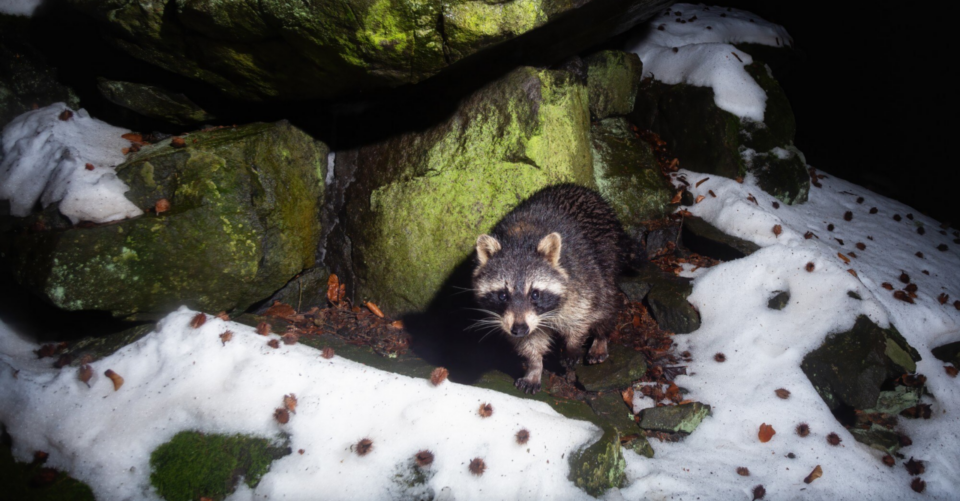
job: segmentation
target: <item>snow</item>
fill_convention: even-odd
[[[0,14],[5,14],[32,17],[35,12],[44,2],[44,0],[2,0],[0,3]]]
[[[131,143],[120,136],[131,131],[91,118],[85,109],[71,110],[62,102],[21,114],[4,127],[0,141],[3,155],[0,164],[0,200],[9,200],[12,214],[16,216],[27,216],[39,200],[44,207],[60,201],[59,210],[75,224],[81,221],[103,223],[141,215],[142,211],[122,195],[130,188],[117,177],[114,168],[124,161],[123,148],[130,147]],[[59,118],[66,110],[73,114],[66,121]]]
[[[299,344],[273,349],[253,328],[211,317],[197,330],[188,326],[196,313],[183,307],[160,321],[155,332],[96,363],[89,388],[77,379],[77,368],[51,369],[49,359],[38,360],[33,351],[37,346],[18,337],[0,323],[0,419],[14,438],[14,456],[27,462],[37,449],[51,453],[47,465],[67,472],[90,485],[98,499],[158,499],[149,484],[149,453],[182,430],[229,434],[240,433],[273,439],[280,431],[289,434],[294,453],[276,461],[255,489],[240,488],[234,499],[379,499],[411,496],[394,477],[409,471],[411,458],[421,449],[430,449],[436,458],[427,471],[427,488],[438,494],[445,489],[456,499],[589,498],[568,480],[569,466],[564,457],[598,438],[601,431],[590,423],[563,418],[546,404],[447,381],[434,388],[429,381],[386,372],[338,357],[322,359],[318,350]],[[293,393],[299,402],[287,425],[278,424],[273,415],[285,395]],[[373,450],[361,458],[350,448],[363,437],[373,441]],[[474,457],[481,457],[488,467],[482,476],[473,476],[466,467]],[[103,372],[111,368],[126,381],[117,392]],[[520,446],[513,437],[522,427],[530,431],[529,443]],[[481,403],[491,403],[495,411],[489,418],[478,416]],[[223,344],[219,335],[229,329],[235,335]]]
[[[671,6],[670,10],[648,22],[641,34],[629,42],[627,50],[636,53],[643,63],[644,77],[651,77],[666,84],[686,84],[713,88],[716,106],[739,117],[762,123],[765,109],[766,94],[744,68],[753,62],[752,57],[731,44],[752,43],[777,47],[792,45],[792,40],[783,27],[766,21],[749,12],[723,7],[679,3]]]
[[[830,175],[820,180],[822,188],[812,187],[808,202],[797,206],[773,205],[776,199],[760,190],[749,175],[742,184],[719,176],[680,171],[694,196],[705,195],[703,201],[686,209],[726,232],[758,244],[763,248],[747,257],[709,268],[696,279],[690,301],[701,313],[702,327],[692,334],[675,336],[678,351],[690,350],[693,360],[676,384],[691,391],[686,397],[711,404],[713,413],[684,443],[654,443],[656,457],[652,461],[629,452],[627,473],[631,484],[620,492],[625,499],[751,499],[754,485],[764,485],[769,499],[955,499],[960,480],[960,389],[929,349],[960,338],[960,312],[949,302],[942,306],[935,297],[943,291],[953,299],[960,297],[960,246],[952,243],[953,234],[941,235],[936,221],[916,213],[912,221],[905,217],[913,209]],[[884,327],[891,322],[922,356],[917,372],[926,375],[933,415],[929,421],[900,418],[900,430],[914,441],[900,452],[924,462],[926,491],[919,495],[910,489],[911,478],[900,462],[892,469],[880,463],[881,453],[859,443],[837,422],[799,367],[804,355],[819,346],[827,334],[849,330],[861,313]],[[898,278],[903,270],[919,288],[915,305],[896,300],[880,283],[887,282],[903,288]],[[780,312],[767,307],[767,301],[781,290],[790,292],[789,304]],[[771,424],[777,433],[769,443],[760,443],[756,435],[762,423]],[[807,485],[802,480],[819,464],[824,476]],[[793,431],[802,421],[810,426],[811,435],[803,439]],[[834,431],[843,441],[838,447],[830,446],[824,437]],[[792,393],[785,401],[774,394],[775,389],[786,388]],[[735,473],[739,465],[751,470],[748,478]],[[718,364],[712,356],[723,352],[727,361]],[[836,255],[855,253],[849,264]],[[863,300],[851,299],[846,292],[855,291]],[[922,225],[928,231],[921,237],[915,230]],[[854,248],[856,242],[866,243],[865,251]],[[950,246],[946,252],[935,249],[941,243]],[[853,213],[851,222],[843,219],[846,211]],[[814,272],[806,272],[806,264],[813,262]],[[808,230],[820,237],[803,238]],[[894,213],[904,217],[900,222],[891,219]],[[779,237],[771,230],[781,224]]]

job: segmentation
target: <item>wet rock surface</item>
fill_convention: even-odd
[[[710,405],[693,402],[673,406],[651,407],[641,411],[639,425],[642,429],[651,431],[691,434],[707,415],[711,414]]]
[[[4,246],[18,282],[65,310],[99,310],[132,320],[158,318],[180,303],[208,311],[241,310],[269,296],[300,271],[314,264],[319,240],[319,210],[322,199],[326,147],[285,122],[204,131],[187,136],[182,147],[173,146],[171,140],[144,147],[118,168],[118,176],[132,188],[126,195],[137,206],[148,210],[164,199],[169,202],[169,210],[152,212],[112,224],[70,227],[51,204],[47,211],[20,220],[3,238]]]
[[[183,94],[172,92],[160,87],[129,82],[108,80],[101,78],[98,82],[98,89],[103,97],[109,101],[121,107],[144,116],[180,126],[193,125],[210,121],[215,118],[200,107]]]

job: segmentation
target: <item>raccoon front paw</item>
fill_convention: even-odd
[[[606,352],[598,354],[588,354],[587,359],[586,357],[587,364],[591,365],[595,364],[599,364],[605,361],[609,358],[609,354]]]
[[[522,391],[529,394],[536,394],[541,388],[541,384],[539,381],[535,382],[531,382],[524,378],[518,378],[515,382],[515,386]]]

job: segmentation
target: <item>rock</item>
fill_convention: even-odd
[[[740,118],[715,106],[713,89],[682,84],[669,85],[650,79],[644,80],[639,87],[634,111],[628,116],[637,126],[657,132],[667,143],[669,149],[676,154],[683,168],[733,178],[752,172],[757,176],[759,186],[785,203],[791,204],[805,201],[809,190],[809,179],[802,154],[793,145],[795,133],[795,119],[788,100],[779,85],[761,62],[757,61],[745,68],[767,94],[767,99],[763,123]]]
[[[184,95],[168,91],[160,87],[120,81],[113,81],[100,78],[98,82],[98,89],[103,97],[117,105],[147,117],[182,126],[198,124],[212,120],[213,116],[209,114]]]
[[[664,274],[651,274],[646,277],[653,285],[646,298],[651,314],[657,322],[661,329],[672,331],[678,334],[683,334],[693,332],[699,328],[700,324],[699,312],[687,301],[687,297],[692,293],[692,286],[689,279],[685,279]]]
[[[679,224],[670,224],[663,227],[651,230],[647,232],[645,240],[645,248],[649,261],[661,256],[673,254],[677,249],[680,238],[681,229]]]
[[[599,419],[605,422],[605,426],[613,428],[620,438],[620,442],[623,447],[628,448],[639,454],[649,458],[654,457],[654,451],[646,437],[638,433],[639,429],[630,408],[625,404],[620,393],[616,391],[612,392],[603,392],[586,397],[587,403]]]
[[[652,288],[653,284],[642,276],[622,276],[618,278],[618,286],[631,302],[642,302],[649,292]]]
[[[331,98],[420,82],[476,54],[485,57],[485,62],[503,70],[515,66],[523,53],[549,63],[578,52],[619,33],[652,16],[667,3],[661,0],[556,2],[543,0],[466,1],[450,2],[431,0],[410,3],[393,0],[348,0],[343,2],[270,0],[255,2],[244,0],[138,0],[118,3],[95,0],[68,0],[71,5],[101,22],[109,38],[127,53],[176,73],[207,82],[234,97],[253,100]]]
[[[57,102],[63,102],[73,109],[79,109],[80,102],[74,91],[58,82],[56,70],[46,64],[43,57],[19,35],[26,27],[27,19],[0,15],[0,130],[16,116],[39,107],[44,107]]]
[[[901,447],[895,428],[898,413],[920,404],[924,388],[922,382],[906,387],[904,375],[914,373],[920,356],[904,339],[893,326],[883,330],[864,316],[859,316],[852,330],[829,336],[821,346],[804,357],[801,368],[830,409],[860,442],[891,454]]]
[[[49,215],[57,212],[53,204],[46,213],[23,218],[22,227],[37,228],[37,221],[46,221],[45,231],[12,231],[2,239],[17,281],[65,310],[102,310],[127,319],[156,319],[181,303],[206,312],[242,310],[270,295],[315,261],[320,231],[319,214],[323,194],[327,147],[285,122],[197,132],[185,138],[186,147],[174,148],[169,140],[142,148],[116,169],[120,178],[132,188],[126,195],[135,205],[148,210],[161,198],[170,201],[169,211],[92,227],[73,227]]]
[[[729,235],[697,216],[685,216],[683,222],[682,240],[685,247],[699,254],[724,261],[735,260],[751,254],[761,247],[752,242]]]
[[[637,54],[611,50],[605,50],[591,55],[584,60],[588,68],[588,85],[591,116],[596,120],[601,120],[613,116],[623,116],[628,114],[634,109],[636,92],[642,75],[642,62]]]
[[[646,360],[644,354],[626,347],[611,344],[609,348],[611,357],[603,363],[588,365],[580,365],[576,366],[577,381],[588,391],[596,391],[626,388],[645,374],[647,370]]]
[[[710,415],[711,409],[709,405],[696,402],[689,403],[672,406],[651,407],[641,411],[639,427],[645,430],[673,433],[691,434],[706,416]]]
[[[591,125],[591,143],[594,175],[598,189],[605,199],[611,203],[628,234],[638,239],[642,234],[644,220],[661,218],[671,211],[672,191],[660,172],[659,166],[650,145],[638,138],[624,118],[610,118]]]
[[[876,407],[883,387],[903,375],[914,372],[920,356],[903,338],[893,326],[883,330],[864,316],[859,316],[852,330],[829,336],[820,347],[806,355],[802,361],[801,368],[831,410],[836,410],[842,406],[864,410]]]
[[[325,307],[327,303],[326,293],[327,289],[327,283],[330,273],[326,268],[319,266],[308,269],[294,277],[283,287],[265,301],[260,308],[256,311],[261,314],[277,301],[289,305],[299,312],[304,312],[313,307]]]
[[[619,435],[612,428],[606,428],[600,440],[585,449],[571,455],[570,462],[571,468],[569,478],[576,485],[592,496],[599,497],[608,489],[620,487],[626,479],[625,470],[626,465],[624,459]]]
[[[777,292],[768,302],[768,308],[776,310],[782,310],[788,304],[790,299],[790,295],[788,291],[775,291]]]
[[[337,179],[354,179],[346,190],[339,223],[346,238],[339,240],[348,251],[328,253],[327,265],[346,281],[354,273],[356,283],[348,283],[348,292],[363,300],[374,300],[386,314],[424,309],[456,267],[469,267],[477,236],[490,230],[496,222],[520,202],[541,187],[566,181],[593,186],[586,87],[569,73],[523,67],[486,86],[464,101],[449,120],[422,132],[409,132],[359,149],[336,154]],[[346,254],[350,262],[337,262]],[[338,270],[346,268],[353,271],[343,274]]]
[[[960,368],[960,341],[957,341],[939,346],[931,350],[934,357],[944,362],[952,363],[954,367]]]

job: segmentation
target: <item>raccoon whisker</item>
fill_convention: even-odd
[[[501,326],[502,322],[498,320],[494,319],[483,319],[475,322],[466,328],[468,330],[478,330],[485,327],[492,327],[497,328]]]

